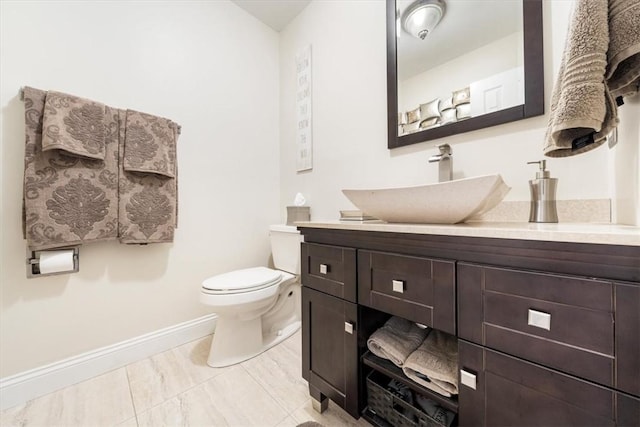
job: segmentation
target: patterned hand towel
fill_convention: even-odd
[[[404,374],[411,379],[427,388],[447,397],[451,397],[454,394],[458,394],[458,381],[457,377],[458,365],[458,349],[456,337],[437,330],[433,330],[426,339],[406,360],[403,367]]]
[[[551,157],[564,157],[592,150],[603,143],[607,134],[617,125],[617,107],[604,80],[609,42],[608,8],[606,0],[576,0],[559,73],[554,88],[551,101],[551,111],[543,150],[545,155]]]
[[[159,174],[172,178],[176,178],[176,145],[177,125],[170,120],[131,110],[126,111],[126,130],[124,152],[124,170],[131,172],[142,172]]]
[[[130,146],[129,154],[133,157],[144,151],[143,147],[148,147],[149,137],[139,137],[147,132],[141,125],[134,120],[130,121],[128,111],[119,110],[120,124],[120,165],[119,169],[120,177],[118,189],[119,199],[119,213],[118,236],[121,243],[132,244],[138,244],[172,242],[177,224],[177,178],[172,178],[157,170],[152,173],[144,173],[126,170],[125,161],[127,138],[125,134],[130,136],[129,124],[133,125],[134,133],[138,133],[139,141]],[[173,132],[174,150],[172,157],[174,159],[173,170],[175,175],[175,141],[177,141],[177,126],[173,126],[171,130]],[[139,158],[145,158],[141,153]]]
[[[24,199],[24,228],[30,250],[41,250],[79,244],[92,241],[108,240],[117,238],[117,218],[118,212],[117,189],[117,163],[118,149],[117,116],[108,113],[103,119],[105,136],[104,141],[104,160],[89,159],[84,157],[69,156],[63,150],[53,150],[43,151],[43,119],[47,92],[26,86],[24,93],[26,143],[25,148]]]
[[[370,351],[377,356],[389,360],[399,367],[402,367],[407,358],[423,341],[429,332],[429,329],[421,329],[414,323],[402,318],[394,316],[387,321],[384,326],[374,332],[367,341],[367,345]]]
[[[607,53],[608,63],[606,77],[608,86],[613,97],[632,95],[637,92],[640,81],[640,1],[618,0],[609,0],[609,26],[610,36],[609,48]]]
[[[58,92],[49,91],[46,97],[43,122],[42,151],[63,150],[69,154],[94,159],[105,160],[105,105],[97,102]]]

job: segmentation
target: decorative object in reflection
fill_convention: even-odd
[[[436,117],[440,117],[440,111],[439,107],[441,99],[437,98],[432,101],[420,105],[421,119],[428,119]]]
[[[420,130],[420,124],[419,120],[414,122],[403,125],[403,134],[406,134],[415,132],[419,130]]]
[[[441,123],[442,125],[455,122],[457,121],[457,113],[455,108],[449,108],[451,109],[442,110],[441,115]]]
[[[419,39],[424,40],[429,33],[432,32],[441,20],[445,12],[445,2],[442,0],[417,0],[408,7],[404,12],[401,19],[402,27],[406,32]]]
[[[407,114],[404,112],[399,112],[398,115],[398,134],[401,135],[405,133],[404,129],[404,125],[408,124],[407,123]]]
[[[460,104],[469,103],[470,101],[470,90],[469,86],[468,86],[463,89],[457,90],[452,93],[452,103],[454,106],[458,106]]]
[[[469,103],[464,103],[466,104],[461,104],[457,106],[456,107],[456,116],[458,120],[466,119],[470,117],[471,117],[471,104]]]
[[[447,98],[440,104],[440,110],[443,110],[453,108],[453,98],[451,97]]]
[[[410,134],[422,130],[430,129],[438,126],[451,123],[471,117],[471,104],[470,87],[468,86],[462,89],[454,91],[450,97],[446,98],[442,101],[438,98],[426,103],[420,104],[420,107],[407,112],[398,112],[398,134],[403,135]]]
[[[439,126],[440,117],[435,117],[427,119],[426,119],[420,122],[420,129],[425,130],[423,129],[428,129],[434,127]]]
[[[412,123],[420,121],[421,117],[421,112],[420,108],[416,108],[416,109],[409,111],[406,113],[407,117],[407,123]]]

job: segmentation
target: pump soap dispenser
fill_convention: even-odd
[[[558,178],[550,178],[550,173],[546,168],[546,160],[539,160],[541,161],[529,162],[527,164],[539,164],[539,170],[536,174],[536,178],[529,181],[530,186],[531,198],[529,222],[546,223],[557,223],[558,219],[556,203],[556,193]]]

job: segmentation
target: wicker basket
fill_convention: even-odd
[[[395,427],[447,427],[446,425],[432,418],[422,410],[410,404],[387,389],[386,386],[391,380],[383,374],[374,370],[369,375],[366,380],[368,396],[367,399],[369,409]]]

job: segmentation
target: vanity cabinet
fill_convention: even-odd
[[[366,353],[366,339],[393,314],[459,336],[459,398],[433,400],[457,414],[455,424],[470,426],[520,425],[607,426],[640,426],[640,246],[560,242],[412,233],[388,231],[400,228],[382,224],[364,229],[300,227],[305,240],[302,247],[303,321],[303,374],[308,380],[313,398],[328,396],[356,418],[365,409],[367,400],[366,377],[373,370],[407,384],[410,389],[429,397],[429,393],[407,378],[394,366]],[[354,322],[353,335],[344,333],[345,322]]]
[[[302,376],[309,382],[309,389],[315,405],[326,407],[328,397],[343,408],[354,417],[359,417],[358,398],[358,359],[357,328],[358,309],[356,303],[356,249],[326,245],[302,243],[301,249],[302,297]]]

